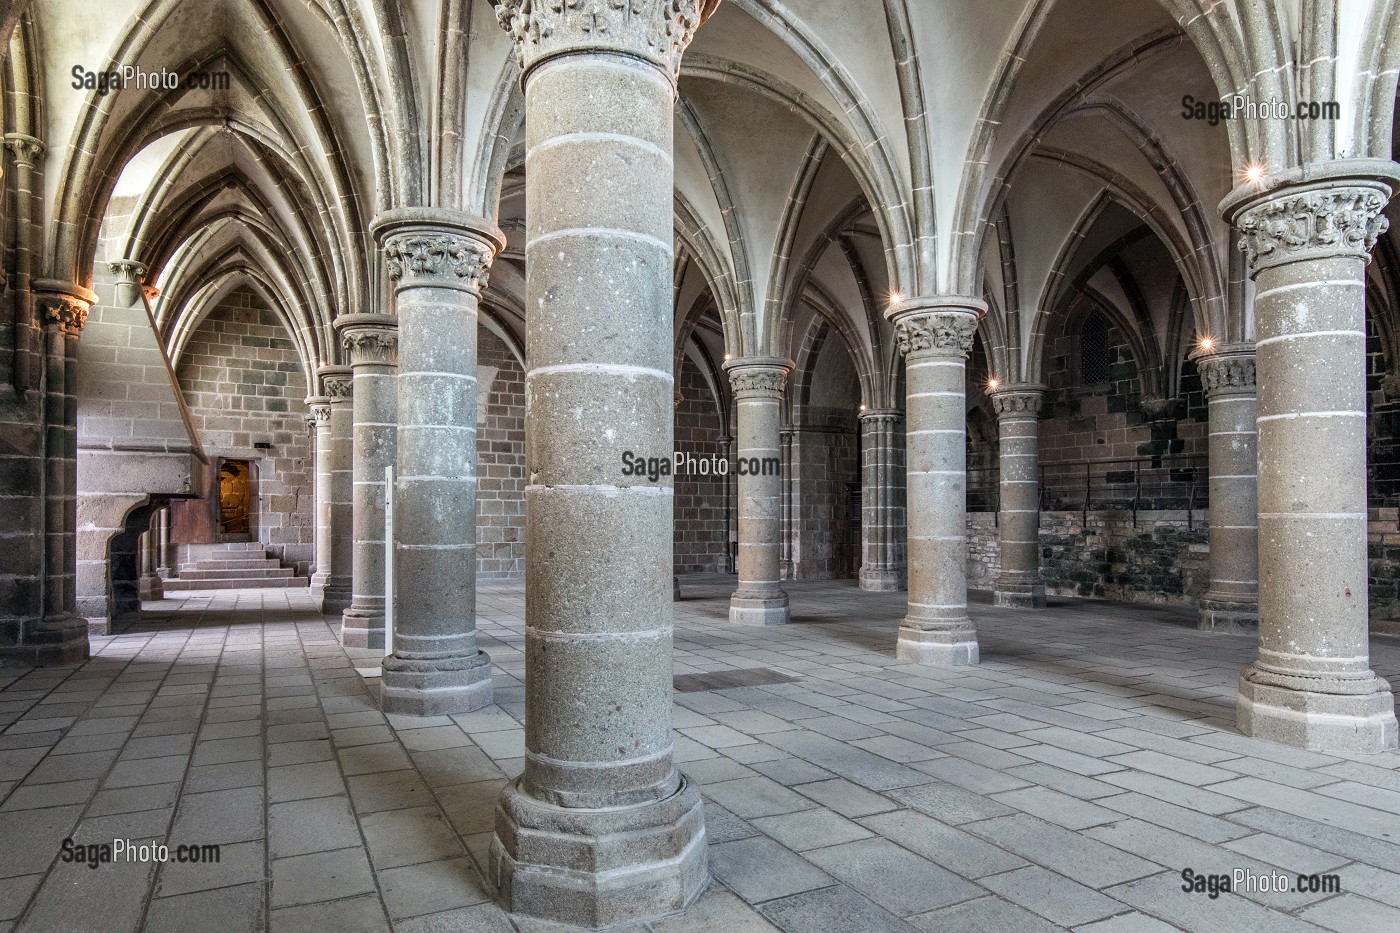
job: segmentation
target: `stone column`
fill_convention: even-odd
[[[1254,631],[1258,626],[1258,542],[1256,452],[1256,365],[1253,345],[1225,347],[1197,354],[1196,362],[1208,403],[1209,431],[1209,491],[1210,583],[1199,604],[1199,629],[1229,632]]]
[[[162,580],[169,579],[174,576],[173,546],[170,537],[170,520],[171,510],[168,504],[161,508],[158,517],[158,543],[157,572]]]
[[[1375,176],[1341,175],[1357,169],[1343,162],[1311,167],[1308,181],[1261,193],[1252,188],[1236,190],[1222,205],[1227,221],[1238,228],[1256,286],[1255,314],[1258,390],[1259,656],[1242,675],[1237,712],[1239,728],[1246,734],[1312,750],[1359,753],[1376,752],[1397,746],[1397,723],[1390,685],[1369,666],[1365,361],[1365,267],[1377,238],[1388,226],[1381,212],[1396,182],[1384,181],[1394,163],[1362,163],[1358,168],[1375,169]]]
[[[329,568],[322,593],[321,612],[327,615],[340,616],[351,604],[353,575],[353,429],[352,372],[349,366],[324,366],[319,370],[324,396],[328,399],[329,414],[326,435],[326,455],[328,470],[326,521],[329,547]]]
[[[779,429],[780,463],[780,526],[779,530],[780,548],[779,580],[796,580],[796,564],[800,530],[794,512],[798,497],[796,488],[797,480],[797,471],[794,464],[794,450],[797,431],[790,425],[781,425]]]
[[[472,711],[492,702],[490,661],[476,641],[477,337],[479,304],[492,260],[505,241],[490,222],[445,208],[401,208],[383,214],[370,226],[386,255],[399,323],[399,372],[396,391],[397,433],[394,651],[384,662],[380,701],[385,712],[415,715],[442,715]]]
[[[397,321],[388,314],[357,314],[340,316],[336,321],[353,370],[353,579],[353,600],[342,616],[341,641],[346,646],[382,649],[385,645],[385,522],[384,491],[385,467],[395,464],[396,442],[396,416],[395,371],[397,348]]]
[[[163,596],[162,579],[158,573],[159,555],[159,523],[160,511],[153,512],[146,531],[140,535],[140,576],[138,580],[138,599],[142,601],[160,600]]]
[[[862,412],[859,419],[862,433],[862,529],[863,555],[860,573],[860,588],[867,591],[888,592],[903,589],[906,579],[906,527],[904,481],[905,466],[903,445],[904,413],[897,409],[877,409]]]
[[[1046,593],[1039,569],[1039,497],[1038,422],[1044,388],[1036,385],[1012,385],[991,393],[999,430],[999,534],[1000,572],[994,584],[994,604],[1001,607],[1036,608],[1046,606]]]
[[[330,400],[321,394],[306,398],[314,433],[314,492],[315,514],[314,543],[314,568],[310,580],[311,592],[318,602],[323,600],[325,586],[330,576],[332,544],[331,535],[331,492],[333,471]]]
[[[501,793],[490,856],[491,877],[510,911],[594,927],[644,919],[683,909],[700,893],[708,876],[699,789],[678,771],[671,756],[673,479],[622,475],[623,453],[669,458],[673,449],[673,112],[680,55],[702,15],[698,0],[636,0],[580,5],[555,13],[545,4],[497,0],[498,17],[516,41],[525,90],[527,217],[527,551],[525,771]]]
[[[967,610],[966,459],[965,366],[985,303],[970,297],[937,297],[905,300],[886,313],[894,324],[900,349],[906,358],[906,435],[908,538],[908,610],[898,632],[897,655],[900,659],[941,665],[971,665],[980,658],[976,632]]]
[[[735,464],[738,487],[738,586],[730,601],[729,622],[750,625],[786,624],[789,620],[789,598],[781,585],[782,575],[784,478],[782,474],[781,413],[782,394],[792,363],[778,358],[752,357],[724,362],[735,394],[737,411]],[[794,573],[797,555],[792,556]]]
[[[87,621],[76,614],[77,399],[76,394],[76,345],[96,297],[91,291],[62,281],[37,279],[32,282],[45,334],[44,452],[45,487],[44,518],[45,557],[43,617],[25,631],[25,641],[32,649],[25,653],[37,663],[68,663],[88,658]]]

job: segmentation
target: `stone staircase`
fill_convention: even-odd
[[[167,593],[182,591],[257,588],[281,588],[308,587],[309,581],[304,577],[296,577],[293,568],[283,567],[277,559],[267,556],[260,542],[240,542],[205,545],[187,545],[187,560],[178,566],[178,576],[162,581],[162,590]]]

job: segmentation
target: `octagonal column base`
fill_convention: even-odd
[[[895,656],[900,660],[936,666],[969,666],[978,664],[980,653],[975,629],[969,619],[958,623],[940,623],[937,628],[928,628],[927,621],[912,621],[907,618],[900,625]]]
[[[1227,634],[1253,634],[1258,632],[1259,617],[1257,601],[1213,597],[1209,593],[1199,600],[1198,630]]]
[[[492,685],[489,659],[484,651],[473,656],[432,659],[403,658],[395,654],[385,658],[382,669],[381,692],[381,708],[385,713],[422,716],[434,716],[470,712],[483,708],[492,702]]]
[[[505,789],[496,809],[496,833],[490,847],[489,872],[505,909],[515,914],[598,929],[626,922],[653,919],[685,909],[697,899],[709,881],[706,842],[700,794],[683,774],[674,793],[665,799],[635,806],[601,809],[562,808],[541,802],[521,791],[518,780]]]
[[[765,626],[787,624],[790,620],[789,599],[786,593],[779,596],[763,597],[746,597],[736,594],[731,599],[729,614],[729,621],[734,624]]]
[[[342,615],[341,642],[343,646],[370,649],[383,649],[385,645],[385,614],[382,607],[377,608],[351,605]]]
[[[1043,608],[1047,605],[1046,589],[1043,582],[1026,582],[1018,580],[999,579],[994,583],[993,604],[998,607],[1009,608]]]
[[[1327,753],[1374,754],[1397,748],[1397,723],[1393,696],[1386,680],[1376,677],[1373,692],[1354,694],[1330,694],[1291,689],[1253,682],[1250,678],[1253,669],[1249,667],[1241,678],[1237,709],[1237,724],[1243,734],[1297,748]]]
[[[904,571],[899,569],[878,569],[862,567],[860,573],[859,586],[863,591],[880,592],[893,592],[903,590],[906,585],[906,575]]]

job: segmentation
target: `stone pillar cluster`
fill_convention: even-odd
[[[738,586],[731,599],[729,617],[732,623],[752,625],[784,624],[789,621],[789,599],[782,587],[783,509],[782,445],[780,440],[781,404],[784,387],[792,365],[789,361],[773,358],[743,358],[725,363],[736,398],[737,414],[736,474],[738,478]]]
[[[341,640],[344,645],[365,648],[385,647],[385,520],[384,493],[385,467],[395,464],[396,442],[396,409],[395,370],[397,350],[397,320],[391,316],[379,314],[343,315],[335,321],[353,370],[353,580],[352,603],[342,614]]]
[[[1034,608],[1046,606],[1046,593],[1039,567],[1039,456],[1038,426],[1044,387],[1035,385],[1013,385],[999,389],[991,394],[999,431],[1000,498],[999,517],[1000,571],[994,585],[994,604],[1001,607]]]
[[[906,356],[907,420],[908,610],[898,629],[897,656],[904,660],[943,665],[977,664],[979,653],[976,631],[967,611],[966,556],[966,448],[965,369],[980,316],[986,312],[986,303],[972,297],[940,297],[904,300],[889,311],[901,352]]]
[[[869,591],[896,591],[906,586],[906,551],[904,413],[897,409],[878,409],[862,412],[859,419],[862,438],[861,495],[863,555],[859,581],[861,589]]]
[[[1224,202],[1225,218],[1239,229],[1255,286],[1258,438],[1259,655],[1242,675],[1237,714],[1242,733],[1299,747],[1336,752],[1375,752],[1397,746],[1397,725],[1391,688],[1370,668],[1368,640],[1365,348],[1365,268],[1377,238],[1388,226],[1382,212],[1394,185],[1375,180],[1389,177],[1393,163],[1367,164],[1365,177],[1337,174],[1346,163],[1335,163],[1272,191],[1239,190]]]
[[[75,367],[78,340],[97,296],[88,290],[66,282],[38,279],[33,282],[44,330],[45,393],[43,400],[44,447],[45,459],[43,617],[23,634],[31,649],[26,655],[40,663],[66,663],[88,658],[87,622],[76,613],[77,404]]]
[[[648,0],[591,4],[579,10],[517,0],[497,0],[498,18],[515,40],[525,91],[527,218],[527,464],[526,749],[524,774],[502,792],[490,854],[491,876],[508,908],[516,913],[598,927],[679,911],[699,895],[707,880],[704,822],[698,790],[674,765],[671,734],[673,486],[622,475],[623,451],[669,457],[673,446],[673,113],[680,56],[713,0]]]
[[[1253,345],[1223,347],[1198,354],[1195,360],[1208,403],[1210,582],[1199,603],[1199,629],[1230,632],[1257,630],[1259,589],[1256,455],[1256,365]]]
[[[394,289],[399,331],[399,373],[396,383],[397,442],[396,469],[395,631],[392,655],[384,660],[381,697],[385,712],[436,716],[474,710],[492,702],[490,660],[476,642],[476,488],[477,336],[479,304],[492,261],[504,244],[500,231],[487,221],[442,208],[401,208],[379,216],[370,228],[383,247]]]
[[[321,603],[322,614],[339,616],[351,605],[353,584],[353,373],[349,366],[324,366],[319,371],[323,395],[327,401],[328,415],[324,434],[318,433],[318,442],[324,437],[324,452],[327,469],[325,517],[328,541],[327,568]],[[322,446],[318,443],[318,473],[321,465]]]

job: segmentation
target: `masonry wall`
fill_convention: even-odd
[[[793,574],[796,579],[841,579],[856,576],[860,551],[858,510],[853,506],[852,487],[859,487],[859,445],[855,413],[839,409],[816,409],[809,407],[803,411],[805,424],[793,433],[792,450],[793,490],[797,525],[793,547]]]
[[[1143,410],[1163,400],[1147,399],[1143,380],[1127,342],[1116,328],[1109,327],[1109,381],[1086,385],[1082,383],[1078,366],[1078,333],[1063,334],[1048,344],[1044,363],[1046,391],[1040,419],[1040,459],[1047,476],[1047,501],[1053,508],[1057,493],[1057,477],[1069,485],[1071,493],[1078,495],[1077,483],[1070,479],[1083,461],[1127,460],[1207,455],[1208,418],[1207,405],[1193,361],[1182,360],[1179,385],[1167,404],[1159,406],[1154,418]]]
[[[519,577],[524,575],[524,516],[525,378],[523,369],[503,341],[484,327],[479,330],[478,365],[494,370],[485,407],[478,414],[478,485],[477,560],[479,576],[488,578]]]
[[[1049,594],[1161,604],[1193,605],[1206,590],[1209,579],[1208,513],[1204,510],[1139,512],[1135,526],[1130,512],[1090,511],[1085,522],[1082,512],[1043,512],[1040,519],[1041,569]],[[991,513],[969,514],[969,587],[991,589],[999,568],[997,532]]]
[[[674,479],[674,560],[676,573],[723,572],[727,569],[728,517],[733,510],[733,499],[726,505],[726,478],[722,475],[678,472]],[[720,441],[722,425],[711,391],[694,362],[685,357],[676,381],[682,398],[675,415],[675,450],[692,457],[725,460],[728,451]]]
[[[314,549],[314,467],[305,400],[308,390],[299,355],[280,320],[251,289],[237,289],[213,309],[190,338],[177,365],[177,376],[195,425],[211,459],[211,469],[217,469],[215,457],[246,459],[258,464],[256,536],[268,552],[302,575],[310,575]],[[270,451],[257,450],[252,445],[261,442],[272,444]]]

